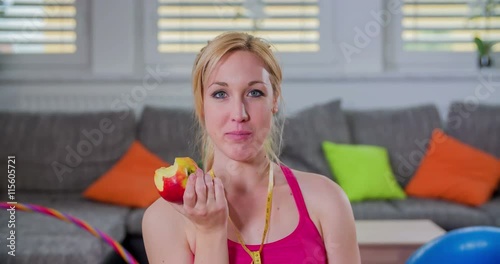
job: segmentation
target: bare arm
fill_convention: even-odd
[[[197,234],[196,242],[195,259],[195,264],[202,264],[209,263],[207,264],[215,263],[219,263],[224,264],[229,263],[227,241],[227,230],[223,232],[218,232],[203,234]]]
[[[144,215],[142,223],[143,237],[146,251],[149,263],[153,264],[160,263],[193,263],[193,257],[187,239],[184,226],[182,225],[179,213],[174,209],[165,201],[159,199],[148,208]]]
[[[350,203],[345,193],[336,183],[325,177],[320,178],[324,183],[321,185],[323,189],[321,193],[323,203],[320,218],[321,225],[323,230],[324,241],[327,255],[328,263],[349,264],[361,264],[359,249],[356,236],[354,217]],[[328,200],[328,204],[323,202]]]
[[[190,175],[188,181],[184,195],[184,200],[182,205],[167,202],[161,199],[157,201],[146,210],[142,224],[144,241],[149,263],[193,263],[197,264],[206,263],[217,263],[224,264],[229,263],[227,243],[227,202],[225,198],[223,185],[219,178],[213,181],[209,175],[204,175],[201,169],[194,174]],[[186,232],[188,225],[195,233],[194,250],[191,249]]]

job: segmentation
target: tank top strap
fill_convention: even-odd
[[[290,188],[299,212],[301,216],[309,217],[306,205],[301,191],[297,180],[291,169],[286,166],[282,164],[280,164],[280,166],[282,170]]]

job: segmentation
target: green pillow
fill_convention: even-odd
[[[367,145],[357,145],[337,144],[327,141],[323,141],[322,146],[326,159],[338,183],[347,195],[351,202],[380,199],[405,199],[406,195],[402,188],[398,184],[392,171],[387,150],[382,147]]]

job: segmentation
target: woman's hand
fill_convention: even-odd
[[[190,220],[195,226],[198,232],[209,233],[218,232],[222,231],[226,233],[227,227],[228,211],[228,207],[223,185],[221,180],[218,178],[213,179],[208,173],[204,174],[203,170],[198,168],[195,172],[190,175],[188,179],[183,197],[183,205],[172,203],[173,207]]]

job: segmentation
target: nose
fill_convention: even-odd
[[[243,122],[247,121],[249,117],[247,111],[246,112],[246,107],[244,103],[240,101],[241,102],[237,102],[235,107],[233,107],[232,116],[232,120],[238,122]]]

